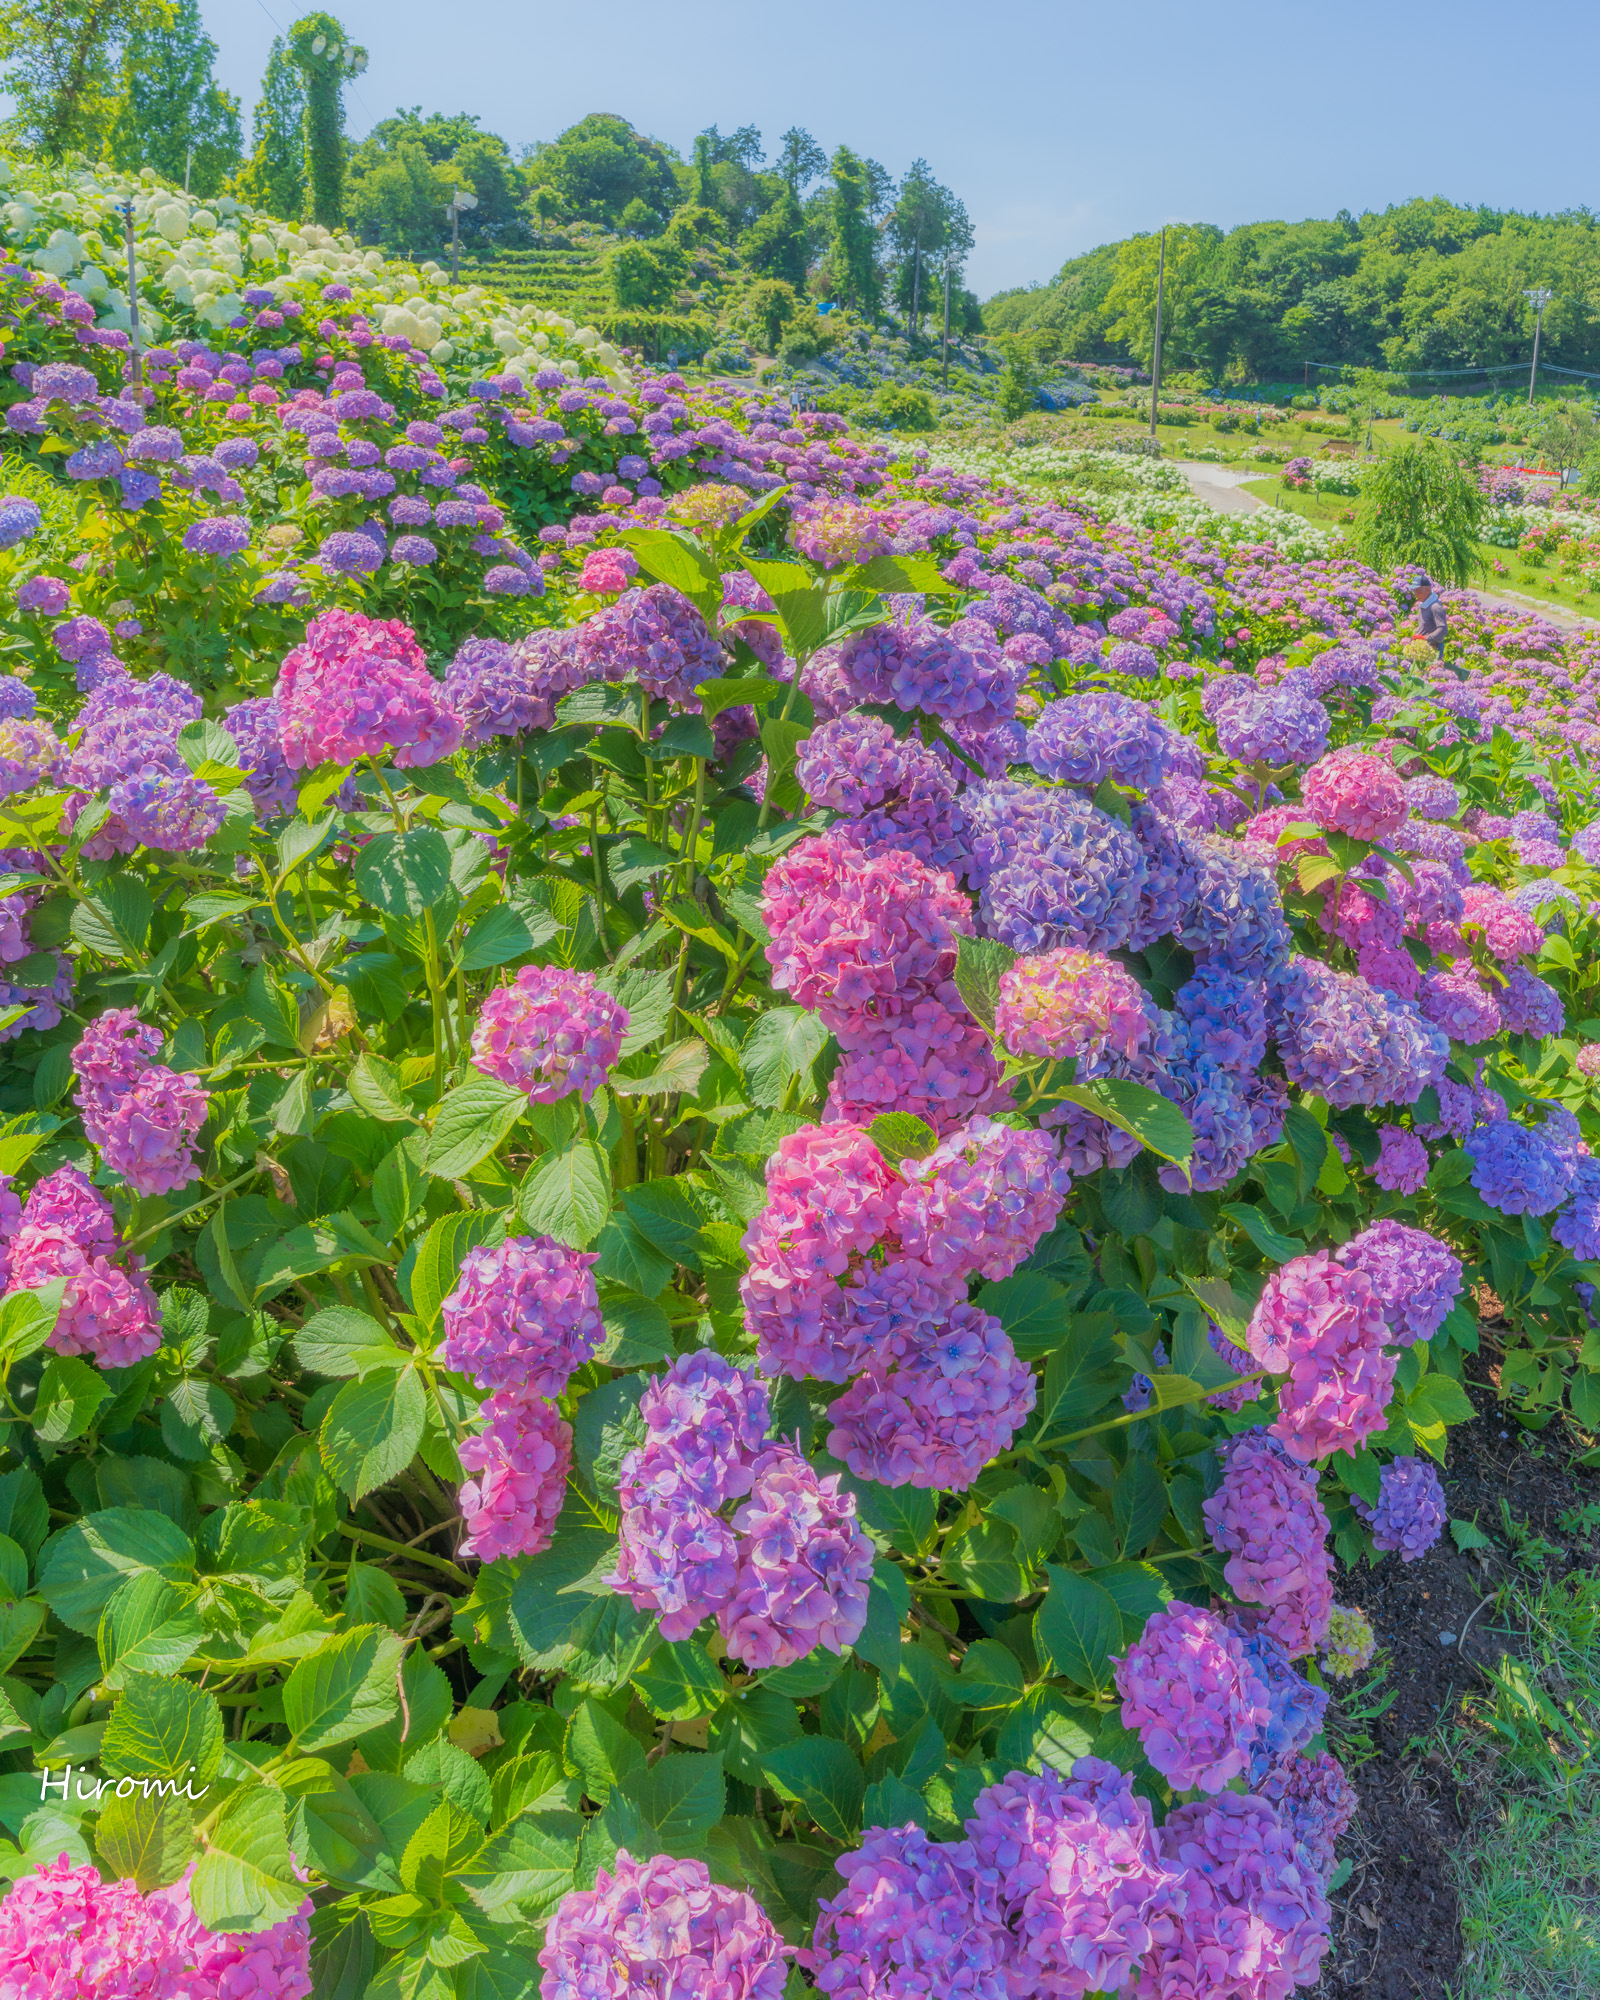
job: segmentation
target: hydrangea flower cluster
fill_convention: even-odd
[[[99,1149],[106,1163],[140,1196],[171,1193],[187,1186],[197,1177],[200,1164],[193,1145],[207,1117],[207,1093],[193,1077],[173,1071],[153,1059],[162,1044],[159,1031],[139,1022],[132,1009],[112,1009],[91,1024],[76,1047],[73,1062],[79,1082],[75,1097],[89,1141]]]
[[[1328,1698],[1326,1691],[1305,1680],[1291,1665],[1286,1651],[1263,1625],[1250,1623],[1253,1614],[1230,1613],[1226,1620],[1267,1691],[1269,1717],[1250,1740],[1247,1780],[1251,1789],[1257,1789],[1266,1772],[1301,1750],[1321,1731]]]
[[[1472,1186],[1488,1204],[1506,1215],[1545,1215],[1563,1205],[1572,1189],[1573,1165],[1543,1131],[1521,1125],[1508,1118],[1497,1118],[1469,1132],[1463,1144],[1471,1162],[1470,1177]]]
[[[67,1164],[41,1179],[20,1206],[8,1186],[0,1198],[0,1270],[7,1290],[35,1290],[57,1279],[66,1279],[62,1305],[48,1343],[57,1353],[91,1357],[102,1367],[128,1367],[156,1352],[162,1339],[159,1309],[140,1260],[118,1260],[116,1224],[111,1204],[76,1167]]]
[[[511,984],[493,991],[484,1002],[472,1032],[472,1061],[482,1072],[526,1093],[532,1103],[555,1103],[575,1091],[587,1103],[617,1060],[631,1020],[627,1009],[600,988],[595,975],[552,966],[522,966]]]
[[[1301,797],[1308,816],[1329,831],[1337,831],[1365,841],[1384,845],[1398,832],[1409,812],[1404,785],[1391,765],[1365,752],[1347,748],[1323,757],[1307,771],[1301,785]]]
[[[791,1952],[758,1904],[748,1894],[713,1882],[704,1862],[660,1854],[640,1863],[619,1848],[613,1869],[599,1868],[593,1889],[568,1892],[550,1919],[537,1959],[543,1971],[542,2000],[638,2000],[647,1993],[680,1994],[702,2000],[782,2000]]]
[[[1334,1252],[1339,1263],[1365,1272],[1388,1324],[1391,1341],[1404,1346],[1431,1339],[1443,1324],[1463,1290],[1463,1264],[1448,1245],[1430,1233],[1382,1217]]]
[[[1293,1660],[1313,1650],[1322,1638],[1332,1606],[1331,1558],[1325,1545],[1330,1523],[1318,1497],[1316,1471],[1295,1458],[1277,1437],[1255,1429],[1228,1441],[1223,1451],[1223,1476],[1218,1490],[1203,1503],[1203,1519],[1217,1549],[1227,1556],[1223,1575],[1242,1602],[1264,1609],[1262,1628]]]
[[[1336,1844],[1351,1824],[1360,1800],[1337,1759],[1324,1750],[1313,1759],[1298,1755],[1279,1764],[1256,1786],[1257,1794],[1275,1806],[1279,1815],[1325,1884],[1333,1874],[1336,1861]]]
[[[1376,1185],[1389,1191],[1409,1194],[1417,1192],[1425,1185],[1430,1165],[1429,1154],[1422,1140],[1413,1130],[1393,1124],[1379,1126],[1380,1155],[1370,1170]]]
[[[1096,691],[1051,701],[1028,733],[1026,755],[1035,770],[1045,777],[1092,791],[1106,780],[1150,792],[1162,784],[1172,759],[1170,731],[1146,704],[1114,691]]]
[[[1087,1757],[1076,1760],[1067,1778],[1049,1767],[1034,1776],[1016,1772],[979,1792],[966,1828],[980,1883],[1002,1925],[1013,1993],[1062,1996],[1062,2000],[1121,1990],[1148,1956],[1170,1942],[1187,1887],[1164,1855],[1148,1802],[1135,1796],[1128,1775],[1099,1758]]]
[[[1358,1451],[1371,1433],[1381,1428],[1397,1362],[1385,1350],[1389,1328],[1366,1272],[1336,1263],[1329,1252],[1321,1251],[1289,1260],[1270,1276],[1248,1326],[1247,1341],[1251,1352],[1264,1368],[1287,1378],[1279,1384],[1279,1414],[1272,1428],[1294,1457],[1308,1462],[1337,1450]]]
[[[281,717],[283,754],[290,767],[299,770],[327,763],[346,764],[391,753],[397,767],[423,767],[449,758],[462,744],[462,726],[428,670],[422,650],[411,630],[400,621],[371,619],[360,613],[331,609],[310,620],[304,643],[285,656],[275,689]]]
[[[822,1899],[810,1946],[799,1952],[799,1963],[812,1974],[816,1990],[834,2000],[886,2000],[890,1997],[960,1993],[964,2000],[1012,2000],[1011,1937],[997,1920],[996,1898],[986,1875],[977,1868],[970,1842],[936,1843],[916,1824],[868,1830],[858,1848],[839,1856],[835,1864],[845,1886],[834,1897]]]
[[[1055,1061],[1113,1055],[1131,1059],[1151,1035],[1142,989],[1128,972],[1100,954],[1066,948],[1018,959],[1002,973],[995,1014],[995,1030],[1013,1057],[1045,1057]]]
[[[1253,1739],[1273,1720],[1267,1685],[1236,1635],[1215,1615],[1180,1602],[1148,1617],[1140,1636],[1115,1665],[1123,1726],[1138,1731],[1146,1758],[1179,1791],[1197,1787],[1216,1793],[1248,1768]]]
[[[767,1391],[760,1379],[702,1350],[682,1356],[647,1388],[639,1404],[647,1439],[624,1458],[620,1482],[622,1517],[618,1567],[610,1581],[640,1609],[655,1612],[667,1639],[686,1639],[706,1618],[715,1617],[727,1650],[754,1670],[790,1664],[820,1646],[837,1654],[855,1642],[865,1624],[872,1544],[857,1522],[853,1496],[839,1492],[838,1475],[819,1477],[795,1445],[770,1442]]]
[[[1380,1498],[1375,1507],[1357,1494],[1351,1494],[1351,1507],[1372,1531],[1374,1544],[1380,1550],[1398,1553],[1402,1562],[1413,1562],[1425,1556],[1442,1534],[1448,1514],[1439,1475],[1431,1461],[1418,1455],[1390,1459],[1380,1474]]]
[[[1155,1994],[1172,1997],[1224,1993],[1246,2000],[1284,2000],[1297,1987],[1314,1987],[1328,1943],[1330,1913],[1319,1874],[1273,1806],[1266,1799],[1231,1793],[1176,1808],[1161,1828],[1161,1849],[1168,1866],[1181,1871],[1188,1894],[1171,1940],[1148,1955],[1143,1969]]]
[[[799,783],[814,803],[848,816],[842,830],[869,856],[885,848],[903,848],[934,869],[958,868],[965,861],[964,820],[956,802],[956,783],[944,764],[913,735],[899,737],[879,718],[848,714],[822,724],[800,747],[795,770]]]
[[[703,681],[722,673],[722,650],[693,602],[669,585],[658,584],[629,590],[577,629],[574,660],[586,679],[637,682],[651,697],[694,711],[700,705],[693,691]]]
[[[1371,1661],[1376,1648],[1376,1637],[1367,1615],[1357,1608],[1335,1606],[1330,1616],[1320,1662],[1324,1673],[1334,1679],[1349,1679],[1364,1671]]]
[[[462,1487],[460,1504],[467,1531],[460,1553],[487,1561],[514,1554],[531,1555],[548,1546],[560,1512],[571,1458],[571,1433],[554,1405],[573,1373],[596,1353],[605,1337],[592,1270],[596,1253],[576,1251],[542,1236],[472,1248],[464,1257],[455,1289],[441,1302],[441,1361],[470,1379],[484,1396],[485,1426],[459,1447],[464,1468],[481,1476]]]
[[[23,1999],[142,2000],[304,2000],[311,1994],[309,1905],[270,1929],[247,1934],[213,1933],[199,1919],[190,1900],[191,1868],[174,1884],[145,1894],[128,1878],[103,1883],[92,1863],[74,1866],[66,1855],[16,1879],[0,1904],[0,1988]]]

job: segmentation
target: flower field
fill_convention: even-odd
[[[583,332],[307,238],[104,175],[29,194],[18,162],[1,283],[5,652],[0,682],[0,1827],[0,1991],[221,2000],[560,2000],[1087,1996],[1275,2000],[1318,1983],[1356,1792],[1327,1743],[1327,1704],[1385,1637],[1336,1598],[1335,1563],[1417,1561],[1446,1529],[1440,1473],[1489,1317],[1506,1422],[1600,1430],[1600,1171],[1596,642],[1454,598],[1446,661],[1407,637],[1414,574],[1376,575],[1293,516],[1200,517],[1159,467],[1111,454],[916,454],[751,387],[639,370]],[[144,345],[108,275],[132,196]]]

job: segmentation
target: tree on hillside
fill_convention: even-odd
[[[914,342],[920,333],[920,315],[925,299],[923,275],[925,263],[943,248],[947,211],[954,199],[934,179],[925,159],[916,159],[902,180],[897,200],[888,220],[888,238],[899,265],[897,298],[907,312],[911,338]]]
[[[791,128],[782,135],[775,167],[797,200],[809,184],[828,170],[827,154],[803,128]]]
[[[760,331],[763,352],[775,353],[784,330],[794,319],[798,310],[798,301],[793,287],[780,279],[763,278],[750,288],[743,301],[745,313]]]
[[[143,29],[158,30],[168,17],[164,0],[0,0],[0,88],[10,95],[13,107],[4,129],[10,137],[54,162],[73,149],[98,158],[115,115],[117,95],[117,58],[128,39]]]
[[[806,222],[799,203],[791,189],[786,186],[776,202],[756,219],[741,241],[740,249],[747,266],[764,276],[782,280],[797,289],[804,286],[810,259]]]
[[[442,213],[453,187],[460,184],[447,168],[434,162],[419,139],[403,137],[359,164],[350,177],[347,214],[351,229],[362,241],[377,241],[392,252],[431,252],[441,247],[446,229]]]
[[[725,138],[713,124],[703,135],[709,143],[712,164],[736,163],[752,171],[764,163],[765,157],[761,134],[758,128],[751,125],[742,126]]]
[[[196,0],[176,0],[166,22],[139,22],[124,40],[121,67],[121,95],[108,141],[112,164],[131,173],[148,165],[171,181],[207,198],[218,194],[241,165],[242,135],[239,100],[217,84],[212,73],[218,47],[202,27]]]
[[[304,77],[281,37],[273,41],[259,99],[252,114],[252,154],[240,177],[241,191],[246,199],[285,220],[297,220],[303,210],[305,177],[303,125],[305,106]]]
[[[846,146],[838,147],[831,162],[832,206],[831,283],[844,303],[875,321],[881,306],[880,280],[875,258],[876,238],[868,213],[867,163]]]
[[[625,309],[661,310],[672,306],[678,288],[685,276],[686,260],[680,251],[665,240],[652,242],[624,242],[611,253],[608,266],[614,296],[619,307]]]
[[[1355,556],[1379,570],[1404,564],[1420,566],[1436,579],[1464,588],[1483,564],[1474,546],[1486,503],[1474,479],[1447,450],[1430,440],[1407,440],[1375,467],[1366,480],[1350,542]]]
[[[1205,282],[1205,256],[1222,233],[1209,226],[1179,224],[1166,228],[1162,347],[1169,357],[1197,358],[1212,373],[1221,373],[1231,356],[1234,333],[1225,314],[1217,319],[1215,289]],[[1153,355],[1160,254],[1160,235],[1153,233],[1132,239],[1118,247],[1112,281],[1104,301],[1111,339],[1122,343],[1142,367],[1149,368]]]
[[[524,167],[531,166],[534,178],[557,189],[573,214],[613,227],[632,200],[638,198],[659,214],[670,214],[682,198],[671,155],[661,144],[640,134],[621,116],[592,113],[562,133],[555,142],[537,147]]]

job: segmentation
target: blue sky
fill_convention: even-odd
[[[526,0],[347,0],[331,9],[371,60],[346,102],[353,135],[402,104],[473,113],[517,147],[556,133],[590,110],[614,112],[686,153],[698,129],[756,124],[769,142],[797,122],[828,148],[849,142],[898,174],[919,153],[967,205],[978,234],[968,278],[980,294],[1051,275],[1067,256],[1165,221],[1295,220],[1440,192],[1465,203],[1552,211],[1600,201],[1590,134],[1600,32],[1592,5],[1553,0],[1537,20],[1471,0],[1354,0],[1327,8],[1228,0],[1221,5],[1078,6],[1053,0],[815,0],[795,11],[718,0],[531,5]],[[299,17],[287,0],[200,0],[223,82],[252,109],[275,28]]]

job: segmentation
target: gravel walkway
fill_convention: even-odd
[[[1203,462],[1173,459],[1167,462],[1184,475],[1196,497],[1220,513],[1245,514],[1259,510],[1265,504],[1258,496],[1243,490],[1245,481],[1262,478],[1261,469],[1239,470]]]

